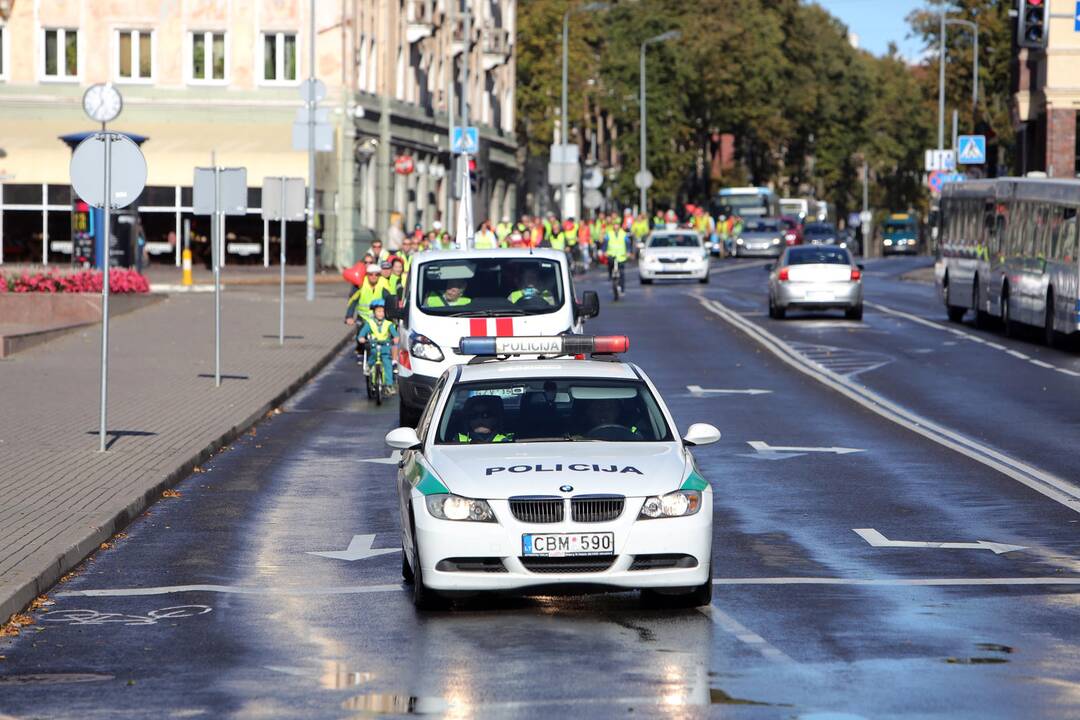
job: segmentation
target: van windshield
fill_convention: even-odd
[[[528,257],[505,258],[494,257],[432,260],[424,263],[419,267],[417,296],[421,309],[427,314],[458,317],[470,317],[534,315],[554,312],[564,305],[565,295],[559,264],[552,260]]]

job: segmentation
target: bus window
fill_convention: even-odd
[[[1058,259],[1067,263],[1072,263],[1076,262],[1077,256],[1077,212],[1075,208],[1066,208],[1064,214],[1064,219],[1059,240],[1059,254]]]

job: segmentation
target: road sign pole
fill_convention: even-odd
[[[222,217],[221,210],[220,183],[220,168],[216,165],[216,154],[213,160],[214,186],[214,210],[211,216],[212,228],[212,247],[215,293],[215,386],[220,388],[221,382],[221,297],[220,274],[220,252],[222,243],[221,222]]]
[[[639,164],[642,177],[646,177],[647,167],[646,88],[646,43],[641,44],[640,61],[640,78],[639,99],[640,121],[640,144],[639,148],[640,156]],[[642,182],[639,199],[640,205],[640,212],[648,216],[647,203],[647,189]]]
[[[946,51],[946,8],[943,4],[940,13],[939,44],[939,86],[938,109],[938,150],[944,150],[945,102],[945,73]]]
[[[280,229],[280,240],[279,263],[280,269],[279,306],[279,345],[283,345],[284,341],[285,315],[285,271],[286,249],[286,219],[285,215],[286,193],[286,179],[283,175],[280,179],[281,194],[280,199],[281,210]]]
[[[104,145],[104,198],[103,209],[104,219],[102,232],[105,240],[102,295],[102,326],[100,394],[99,451],[106,452],[107,408],[109,320],[109,302],[110,288],[109,277],[111,265],[111,234],[110,229],[112,196],[111,181],[111,151],[112,135],[106,131],[102,133]]]
[[[308,173],[309,177],[308,198],[308,212],[306,234],[307,245],[306,268],[306,284],[305,297],[308,302],[314,301],[315,295],[314,281],[315,277],[315,164],[315,112],[317,102],[315,88],[316,79],[315,72],[315,43],[316,39],[315,26],[315,0],[311,0],[309,14],[309,78],[310,90],[308,106]]]

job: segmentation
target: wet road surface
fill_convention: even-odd
[[[711,298],[790,343],[849,349],[845,360],[803,348],[800,353],[933,419],[1075,482],[1079,475],[1074,446],[1078,379],[1050,369],[1043,403],[1018,397],[1045,382],[1013,355],[868,306],[865,323],[806,317],[778,323],[765,318],[764,271],[750,268],[715,274],[710,284],[638,286],[632,275],[627,298],[616,305],[602,292],[602,312],[589,331],[631,335],[630,355],[659,385],[682,431],[695,420],[717,424],[725,437],[695,454],[715,493],[715,600],[705,611],[643,610],[635,593],[468,602],[450,612],[417,615],[402,585],[393,464],[370,462],[390,455],[381,438],[397,421],[394,403],[375,410],[366,400],[356,365],[344,355],[294,399],[176,488],[74,576],[54,589],[19,637],[0,640],[0,717],[357,717],[410,714],[443,717],[527,717],[951,718],[1080,717],[1080,513],[1069,505],[873,412],[787,364],[701,302]],[[898,281],[899,272],[925,260],[869,262],[866,300],[934,322],[945,316],[930,287]],[[985,333],[987,340],[1077,372],[1076,356]],[[877,547],[853,530],[874,530],[889,541],[1000,543],[1024,548]],[[387,552],[351,561],[309,553],[346,549],[355,534]],[[1015,412],[1020,427],[995,434],[995,422]],[[707,391],[765,389],[757,395]],[[1008,392],[989,393],[1000,375]]]

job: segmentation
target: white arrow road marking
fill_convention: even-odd
[[[395,449],[389,457],[371,458],[364,459],[361,461],[379,464],[393,464],[395,465],[399,463],[401,459],[401,452]]]
[[[771,446],[763,441],[747,441],[749,445],[755,450],[755,454],[741,454],[742,456],[768,460],[781,460],[799,456],[808,453],[831,453],[840,455],[863,452],[863,449],[839,447],[808,447],[786,446]]]
[[[352,561],[374,557],[380,555],[399,552],[401,548],[383,548],[377,549],[371,548],[376,537],[373,533],[366,535],[354,535],[347,548],[342,551],[310,551],[306,553],[323,557],[348,561]]]
[[[937,542],[889,540],[883,534],[872,528],[852,529],[873,547],[937,548],[942,549],[963,549],[992,550],[995,554],[999,554],[1026,549],[1026,546],[1012,545],[981,540],[976,542]]]
[[[747,395],[771,394],[772,390],[758,389],[723,389],[703,388],[698,385],[688,385],[687,388],[691,394],[698,397],[702,397],[712,395],[736,395],[740,394]]]

